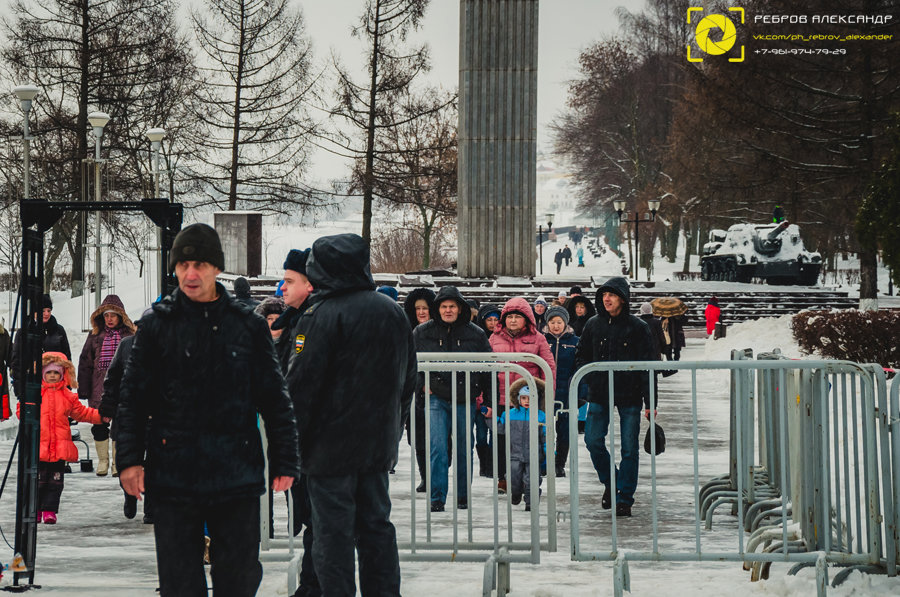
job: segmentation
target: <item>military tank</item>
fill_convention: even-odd
[[[773,285],[813,285],[817,282],[822,265],[820,253],[806,251],[799,233],[799,227],[786,221],[778,223],[759,225],[745,223],[733,225],[726,231],[716,229],[710,232],[710,241],[704,245],[701,260],[701,279],[707,281],[749,282],[755,277]]]

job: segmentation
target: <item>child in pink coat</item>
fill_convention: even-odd
[[[38,523],[56,524],[61,494],[64,486],[64,471],[67,462],[77,462],[79,458],[77,449],[72,440],[69,419],[96,424],[100,424],[102,419],[97,409],[84,406],[70,388],[77,388],[74,365],[61,353],[49,352],[43,354],[42,363],[41,410]]]

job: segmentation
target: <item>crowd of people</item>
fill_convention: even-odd
[[[388,488],[404,428],[415,455],[420,481],[416,491],[426,493],[432,513],[443,512],[451,495],[458,509],[470,508],[470,460],[477,455],[479,476],[497,479],[496,491],[531,510],[533,465],[539,480],[548,473],[564,478],[570,449],[568,388],[578,369],[594,362],[678,359],[684,340],[682,321],[655,318],[648,303],[632,316],[628,281],[614,277],[598,288],[593,301],[576,286],[549,300],[514,297],[502,304],[477,304],[453,286],[414,289],[399,303],[396,288],[374,288],[366,241],[353,233],[320,238],[310,248],[288,252],[278,295],[255,301],[246,279],[238,278],[232,294],[216,279],[226,266],[216,230],[201,223],[184,228],[175,239],[168,264],[179,285],[132,322],[118,296],[109,295],[91,316],[92,328],[75,367],[64,328],[53,317],[50,296],[44,296],[39,523],[57,524],[66,464],[79,459],[69,431],[70,420],[90,422],[99,462],[96,475],[117,477],[124,492],[123,515],[134,519],[139,501],[144,501],[144,523],[153,523],[161,595],[165,596],[205,594],[207,561],[216,594],[255,595],[262,577],[259,553],[259,497],[268,491],[270,517],[276,494],[292,489],[295,533],[303,533],[304,554],[297,596],[356,594],[355,553],[359,555],[359,581],[363,594],[399,595],[400,570]],[[603,491],[602,507],[630,517],[637,483],[639,418],[656,406],[647,371],[615,372],[613,402],[620,419],[622,448],[613,488],[606,442],[610,421],[607,373],[585,375],[578,389],[586,444]],[[548,363],[550,375],[533,361],[518,362],[536,381],[532,385],[515,373],[417,372],[417,353],[531,353]],[[532,419],[537,419],[539,463],[532,462],[529,448]],[[13,373],[22,350],[19,335],[12,344]],[[546,425],[555,425],[555,445],[545,448]],[[268,443],[267,459],[263,457],[261,426]],[[12,379],[20,397],[23,380]]]

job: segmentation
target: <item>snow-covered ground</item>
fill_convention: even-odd
[[[39,525],[36,581],[47,595],[154,595],[156,586],[154,545],[151,526],[121,516],[122,494],[115,479],[77,472],[67,476],[57,526]],[[659,421],[666,429],[669,448],[657,458],[661,550],[693,550],[693,460],[691,448],[691,412],[690,375],[682,372],[661,382]],[[753,583],[737,563],[664,563],[634,562],[630,563],[632,595],[699,595],[723,594],[791,596],[812,594],[816,588],[811,568],[792,578],[786,575],[788,565],[774,564],[770,580]],[[612,593],[613,568],[610,562],[571,562],[569,555],[569,521],[564,519],[558,523],[558,552],[541,554],[540,565],[513,564],[511,596],[589,596]],[[700,483],[727,471],[728,381],[715,376],[701,376],[699,392]],[[483,565],[450,561],[449,554],[446,562],[402,562],[403,592],[407,595],[457,596],[481,594]],[[734,325],[727,342],[689,337],[683,360],[726,360],[731,348],[751,346],[763,351],[779,345],[786,354],[799,355],[785,328],[786,318]],[[610,514],[599,507],[601,490],[580,435],[578,439],[582,550],[609,551]],[[641,452],[641,477],[632,519],[619,519],[620,547],[648,551],[651,544],[650,519],[650,457]],[[393,515],[400,542],[410,538],[410,451],[405,442],[401,444],[401,462],[391,480]],[[854,573],[845,584],[828,592],[836,596],[875,596],[900,594],[900,579]],[[735,549],[737,521],[722,508],[711,531],[701,531],[703,550]],[[489,534],[491,481],[475,477],[470,501],[476,536]],[[258,595],[286,595],[286,563],[264,562],[265,575]],[[0,526],[11,542],[14,523],[16,469],[13,465],[0,510]],[[527,540],[528,518],[521,505],[513,507],[512,528],[517,541]],[[433,515],[435,536],[449,536],[450,512]],[[558,510],[568,510],[569,478],[557,480]],[[285,537],[286,513],[283,500],[276,500],[276,532]],[[427,502],[422,494],[417,494],[418,537],[425,535],[422,517]],[[7,462],[13,440],[0,441],[0,462]],[[546,537],[546,507],[541,509],[542,537]],[[505,504],[501,504],[501,530],[506,526]],[[80,424],[81,433],[88,438],[90,425]],[[0,558],[8,563],[11,549]]]
[[[39,526],[36,582],[50,595],[155,595],[156,578],[154,545],[151,526],[123,518],[121,492],[115,479],[77,472],[67,476],[58,526]],[[693,474],[690,375],[683,373],[662,380],[659,420],[666,430],[669,446],[657,461],[660,508],[660,544],[665,549],[693,549]],[[809,569],[796,577],[786,577],[787,565],[774,565],[770,580],[750,584],[748,574],[737,564],[631,562],[632,594],[679,595],[735,594],[788,596],[814,593],[814,574]],[[557,553],[541,553],[541,565],[516,564],[512,565],[512,596],[585,596],[612,593],[614,567],[608,562],[572,562],[569,556],[569,520],[559,521]],[[728,384],[721,371],[699,374],[700,483],[727,471]],[[686,361],[728,360],[731,349],[753,348],[755,353],[779,347],[787,357],[801,356],[790,334],[788,316],[733,325],[723,341],[689,338],[681,357]],[[446,596],[481,594],[483,565],[450,561],[449,553],[446,562],[402,562],[403,594]],[[577,442],[580,470],[582,550],[609,550],[610,516],[599,507],[600,488],[580,436]],[[308,228],[266,224],[264,235],[266,275],[279,276],[282,259],[290,248],[305,248],[321,235],[359,230],[358,221],[324,222]],[[627,549],[648,550],[651,542],[650,525],[649,456],[641,452],[641,477],[633,519],[619,521],[620,544]],[[86,336],[87,314],[92,310],[93,299],[72,299],[64,292],[54,293],[54,314],[67,330],[74,355],[79,354]],[[410,538],[410,450],[401,443],[401,463],[391,481],[395,522],[401,542]],[[131,317],[138,318],[149,302],[154,290],[126,266],[118,271],[112,291],[121,296]],[[831,595],[900,595],[900,580],[854,573],[842,587],[828,590]],[[474,478],[471,515],[478,534],[488,532],[491,486],[488,479]],[[722,511],[712,531],[701,533],[704,550],[735,547],[736,521]],[[12,543],[15,517],[16,461],[0,501],[0,529]],[[597,260],[586,251],[584,268],[563,268],[563,275],[620,275],[619,259],[609,253]],[[286,595],[286,563],[267,562],[259,595]],[[15,423],[15,419],[0,426],[0,463],[9,460]],[[562,238],[544,245],[544,277],[555,276],[554,253],[567,242]],[[512,527],[518,540],[527,540],[528,521],[521,505],[513,508]],[[658,258],[653,280],[664,280],[681,267]],[[569,479],[558,479],[558,510],[568,510]],[[276,529],[283,538],[287,519],[283,501],[276,500]],[[450,513],[436,516],[435,533],[446,533]],[[0,313],[10,313],[14,296],[0,294]],[[708,290],[697,283],[665,283],[678,288]],[[9,563],[13,550],[0,551],[0,562]],[[419,494],[417,510],[421,516],[427,501]],[[89,425],[81,425],[82,436],[90,438]],[[543,508],[541,515],[545,534],[547,513]],[[2,583],[10,582],[11,574],[6,573]]]

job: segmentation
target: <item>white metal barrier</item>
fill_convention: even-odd
[[[499,456],[497,438],[503,436],[507,472],[511,470],[510,421],[506,418],[506,432],[498,435],[498,419],[503,410],[498,397],[498,374],[504,376],[505,388],[510,388],[510,374],[516,374],[527,380],[531,396],[538,396],[535,378],[520,363],[534,363],[540,367],[546,380],[545,404],[548,411],[553,405],[553,372],[547,362],[531,353],[418,353],[419,371],[424,373],[425,441],[425,487],[424,516],[420,515],[415,489],[417,477],[416,458],[410,458],[410,491],[412,498],[409,540],[398,539],[401,560],[426,561],[485,561],[484,594],[489,594],[494,587],[499,595],[505,595],[509,588],[509,564],[514,562],[539,563],[541,550],[556,551],[556,508],[555,475],[547,474],[547,496],[540,496],[540,463],[538,403],[535,399],[529,409],[530,502],[533,506],[529,515],[529,541],[516,540],[513,530],[512,490],[501,500],[497,490]],[[465,447],[468,505],[462,518],[455,498],[447,501],[450,518],[445,513],[435,516],[430,510],[430,498],[432,486],[430,380],[432,372],[449,372],[451,376],[451,421],[450,450],[457,451],[457,377],[462,374],[466,394],[464,401],[466,420],[471,420],[476,397],[470,395],[472,373],[489,373],[491,378],[490,397],[482,397],[492,409],[491,426],[491,453],[493,474],[490,502],[492,513],[490,526],[479,529],[473,518],[472,481],[472,452],[474,445],[471,425],[466,425]],[[549,460],[555,449],[555,427],[551,424],[553,413],[551,409],[547,415],[545,453]],[[448,473],[448,497],[458,484],[457,467],[450,465]],[[547,536],[541,537],[541,505],[546,512]],[[416,417],[410,413],[410,436],[416,437]],[[501,530],[501,513],[505,514],[506,528]],[[505,501],[505,513],[501,509],[501,501]],[[436,523],[444,533],[436,531]]]
[[[578,370],[570,384],[569,409],[577,409],[577,388],[583,377],[597,372],[677,370],[691,372],[691,405],[692,449],[694,506],[693,545],[686,549],[660,547],[656,449],[651,449],[650,474],[652,543],[649,549],[621,549],[615,509],[612,513],[609,550],[589,550],[582,547],[578,450],[572,450],[570,467],[571,551],[573,560],[605,560],[614,562],[614,587],[616,596],[629,589],[628,561],[736,561],[749,567],[781,562],[816,566],[818,593],[825,595],[828,564],[875,567],[896,575],[896,515],[894,508],[897,480],[887,448],[889,426],[896,430],[897,420],[886,418],[887,400],[883,371],[879,379],[874,367],[839,361],[738,360],[729,362],[595,362]],[[725,479],[732,479],[737,524],[729,546],[706,550],[703,545],[701,487],[699,461],[698,398],[698,370],[729,370],[732,374],[732,395],[739,399],[733,407],[732,467]],[[752,540],[745,522],[754,503],[775,498],[779,523],[765,526],[766,537]],[[610,485],[615,487],[616,425],[609,425]],[[614,412],[614,375],[607,375],[610,414]],[[756,464],[758,453],[751,439],[760,431],[763,467]],[[754,418],[753,402],[756,398],[766,405],[761,417]],[[578,437],[575,418],[570,421],[570,437]],[[649,392],[654,397],[655,375],[649,375]],[[892,397],[896,409],[898,388],[895,381]],[[707,505],[705,513],[711,518],[714,507]],[[801,456],[791,461],[790,454],[800,451]],[[896,457],[897,436],[891,437]],[[651,408],[650,426],[657,424]],[[886,530],[882,524],[885,519],[892,521]],[[879,480],[883,480],[885,492],[881,494]],[[767,546],[763,552],[754,551],[760,545]],[[759,382],[760,396],[753,395]],[[883,558],[886,552],[891,563],[886,564]],[[792,463],[796,474],[791,483]]]

